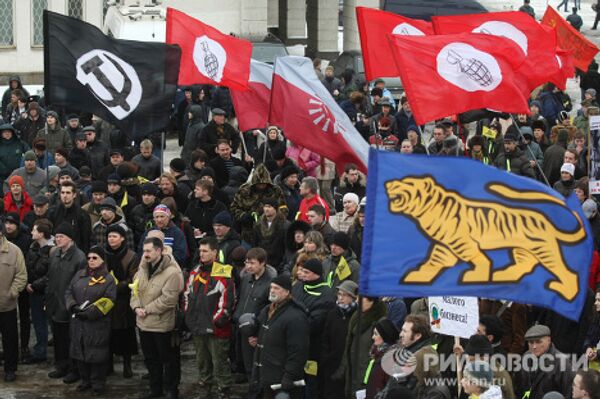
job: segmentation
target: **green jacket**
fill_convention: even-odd
[[[0,179],[5,180],[14,170],[19,168],[23,154],[28,150],[27,144],[20,140],[14,133],[11,139],[7,140],[0,138]]]
[[[45,128],[40,129],[37,134],[36,138],[42,138],[46,140],[46,147],[48,151],[53,155],[58,148],[63,148],[69,151],[73,148],[73,143],[70,134],[64,129],[57,125],[54,129],[48,128],[47,135]]]

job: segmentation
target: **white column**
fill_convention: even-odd
[[[83,5],[83,20],[89,23],[94,25],[102,30],[104,20],[103,9],[103,0],[84,0]]]
[[[336,57],[338,53],[338,0],[308,0],[306,18],[308,30],[308,45],[306,51],[307,55],[311,57],[318,57],[328,59],[332,59]]]
[[[360,50],[360,39],[356,20],[355,7],[360,6],[374,8],[379,8],[379,0],[344,0],[343,19],[344,38],[343,43],[343,51],[347,51]]]
[[[240,31],[241,35],[250,35],[254,36],[267,34],[267,24],[268,4],[267,0],[253,0],[251,1],[240,1],[241,26]]]

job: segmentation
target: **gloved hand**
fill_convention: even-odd
[[[89,318],[87,312],[81,311],[77,311],[79,312],[75,313],[75,317],[81,320],[88,320]]]
[[[284,376],[281,382],[281,390],[286,391],[290,391],[294,389],[296,387],[294,387],[292,379],[286,376]]]
[[[71,306],[69,310],[71,314],[75,315],[76,314],[80,312],[81,312],[81,310],[79,304],[75,304]]]

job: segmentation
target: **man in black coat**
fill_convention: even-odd
[[[337,297],[336,306],[330,310],[327,314],[324,325],[321,340],[321,361],[318,368],[318,375],[321,382],[322,390],[319,396],[323,398],[334,399],[345,399],[344,388],[345,390],[345,382],[343,378],[340,380],[333,380],[331,377],[340,366],[343,358],[345,346],[345,340],[339,337],[346,337],[350,319],[357,308],[357,303],[358,285],[354,282],[350,280],[345,280],[337,287]]]
[[[97,179],[101,170],[109,163],[109,150],[108,146],[96,137],[96,129],[92,126],[87,126],[81,130],[85,135],[87,142],[86,146],[89,152],[90,166],[94,179]]]
[[[535,174],[527,157],[517,146],[519,140],[515,133],[507,132],[504,137],[504,152],[500,153],[495,159],[494,164],[496,167],[518,175],[533,178],[535,178]]]
[[[200,179],[195,182],[194,198],[189,204],[185,211],[185,215],[190,221],[195,230],[195,235],[199,237],[206,235],[211,236],[215,234],[212,226],[214,217],[221,212],[227,211],[227,207],[220,201],[212,197],[214,185],[213,181]]]
[[[237,152],[238,147],[240,143],[240,138],[236,129],[225,121],[226,113],[223,109],[215,108],[211,111],[213,116],[212,120],[202,129],[200,143],[200,148],[204,150],[211,160],[212,159],[218,156],[215,151],[218,139],[223,139],[228,140],[231,144],[233,152]]]
[[[160,202],[158,199],[159,189],[154,183],[144,183],[141,188],[141,194],[142,202],[138,204],[133,208],[127,221],[129,226],[133,229],[134,235],[135,248],[138,248],[139,242],[145,231],[153,226],[153,210]]]
[[[55,370],[48,374],[48,378],[60,378],[65,377],[64,383],[74,383],[80,378],[75,365],[70,361],[69,354],[70,341],[69,336],[69,324],[72,316],[66,306],[65,294],[75,273],[87,266],[86,255],[80,250],[75,242],[77,236],[76,231],[70,223],[61,223],[55,230],[56,249],[50,253],[50,263],[47,282],[45,303],[47,315],[50,319],[54,340],[54,348]]]
[[[309,344],[309,323],[304,306],[291,297],[291,280],[289,275],[283,274],[277,277],[271,282],[268,300],[272,303],[262,309],[257,321],[258,329],[257,338],[251,337],[248,342],[255,347],[254,364],[252,378],[251,390],[256,393],[258,397],[274,397],[279,391],[287,392],[292,399],[300,399],[303,395],[302,388],[296,387],[293,383],[304,379],[304,369],[307,359]],[[280,385],[279,389],[275,390],[271,389],[271,385]]]
[[[228,183],[230,174],[229,171],[235,166],[245,167],[250,172],[252,165],[251,163],[245,163],[239,159],[232,156],[232,148],[229,141],[224,139],[218,139],[216,149],[218,156],[210,160],[209,166],[214,169],[218,187],[222,188]]]
[[[81,209],[81,207],[77,204],[75,199],[76,195],[76,188],[74,183],[70,182],[64,182],[60,188],[60,203],[49,211],[49,218],[55,227],[64,222],[72,226],[75,231],[74,239],[77,245],[81,250],[86,251],[90,248],[91,234],[91,221],[87,212]]]
[[[308,355],[308,365],[305,377],[308,393],[307,397],[317,397],[319,384],[317,378],[317,373],[321,357],[321,339],[324,325],[327,314],[335,305],[335,297],[333,291],[324,279],[323,267],[321,261],[313,258],[306,261],[302,267],[298,266],[298,282],[293,286],[292,293],[293,298],[304,305],[308,313],[309,325],[310,345]]]

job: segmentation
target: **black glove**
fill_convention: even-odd
[[[75,315],[76,314],[80,312],[81,312],[80,306],[77,304],[75,304],[71,306],[69,310],[70,310],[71,314]]]
[[[75,317],[81,320],[88,320],[88,314],[85,312],[80,310],[76,314],[75,312]]]
[[[294,389],[295,387],[292,380],[289,377],[285,376],[284,376],[281,382],[281,390],[286,391],[290,391]]]

